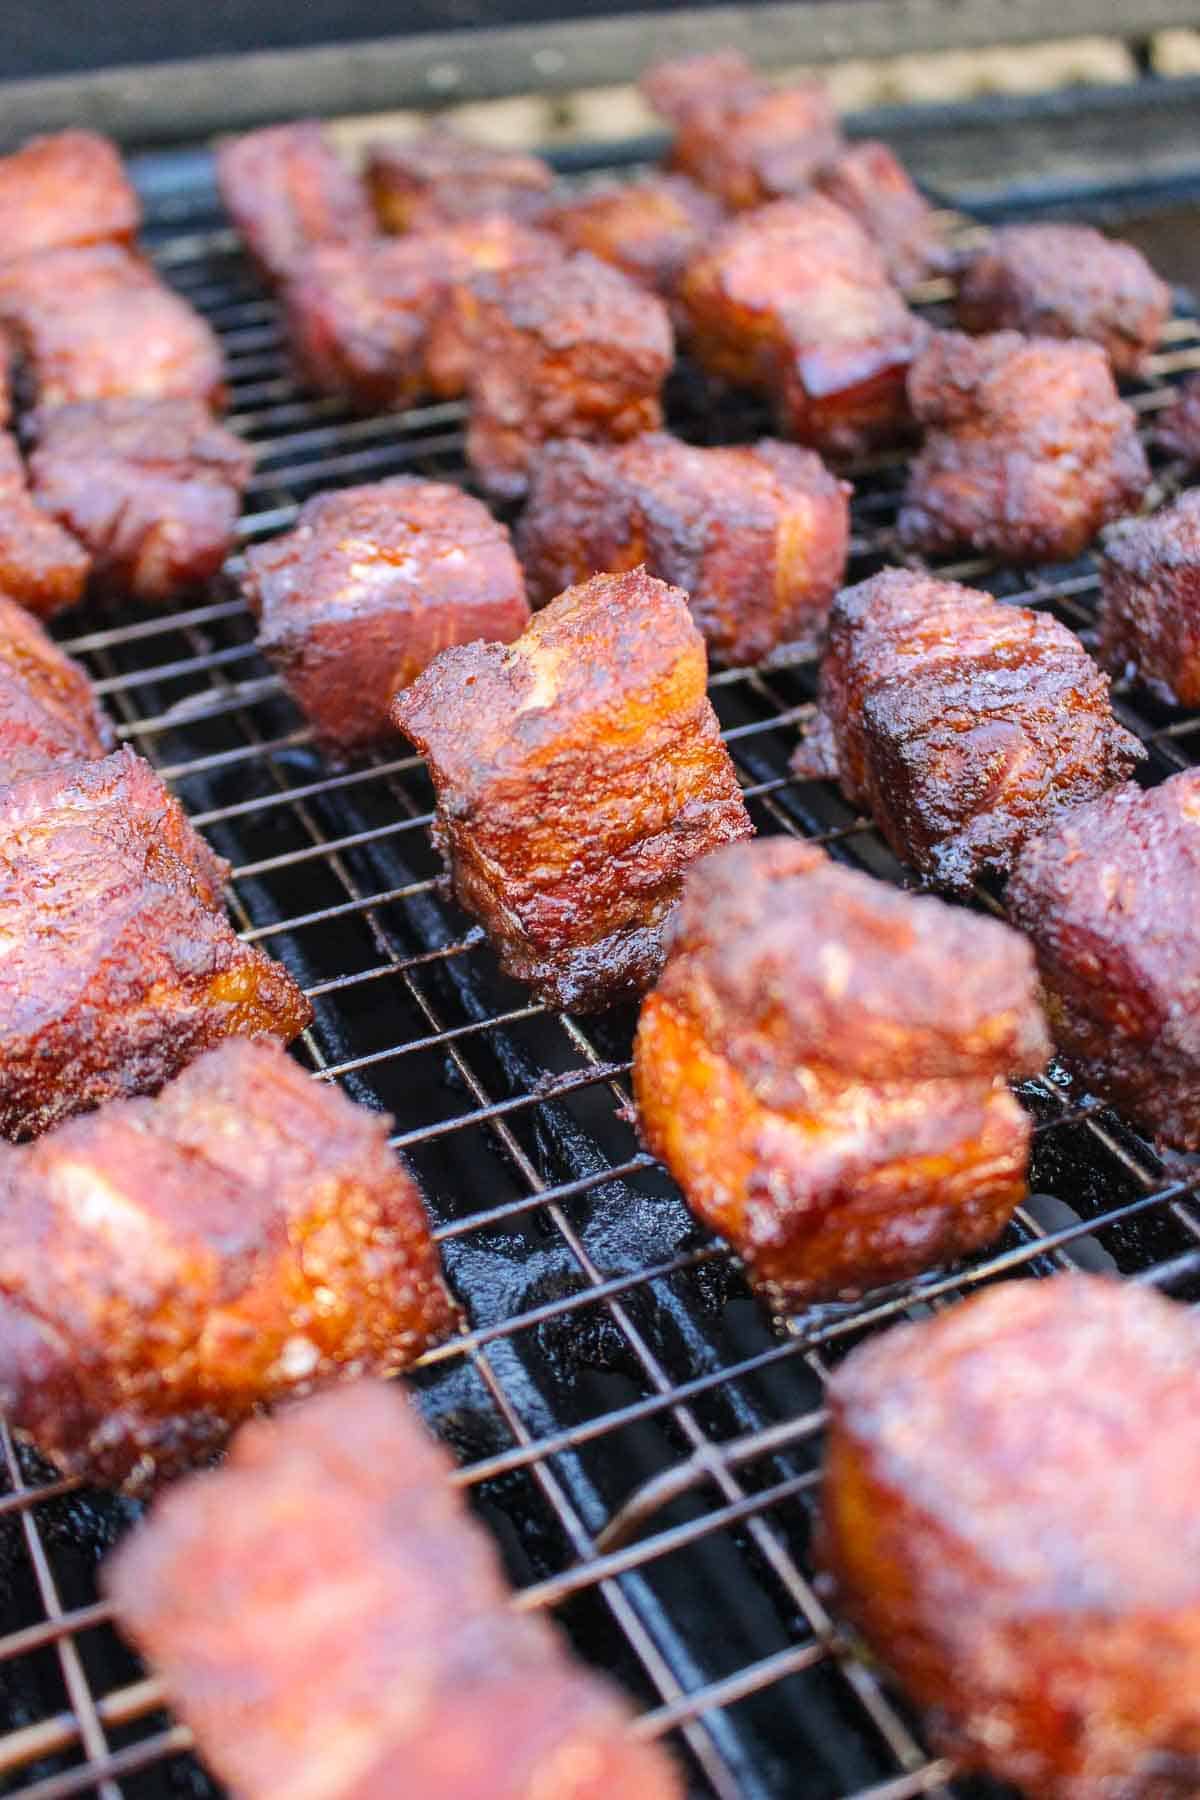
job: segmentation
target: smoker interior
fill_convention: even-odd
[[[470,1329],[426,1358],[412,1381],[428,1420],[455,1449],[462,1481],[496,1538],[524,1607],[553,1607],[581,1654],[615,1673],[640,1706],[639,1730],[672,1743],[696,1793],[737,1800],[985,1793],[933,1757],[901,1699],[834,1632],[809,1553],[825,1373],[865,1333],[939,1306],[986,1281],[1080,1266],[1113,1270],[1200,1298],[1200,1220],[1188,1167],[1163,1168],[1146,1144],[1057,1070],[1022,1091],[1037,1122],[1031,1199],[992,1253],[899,1290],[773,1322],[750,1294],[735,1259],[696,1226],[665,1174],[640,1151],[628,1108],[632,1009],[581,1021],[548,1013],[500,975],[482,935],[441,893],[427,830],[432,799],[424,767],[399,744],[373,763],[334,771],[253,645],[253,626],[236,592],[236,557],[222,582],[187,611],[74,614],[58,635],[87,665],[125,737],[157,765],[216,848],[233,862],[236,923],[285,962],[314,999],[317,1020],[297,1051],[315,1071],[396,1118],[395,1143],[419,1177]],[[0,1790],[32,1800],[86,1793],[142,1799],[215,1793],[152,1681],[116,1637],[94,1583],[97,1563],[135,1509],[64,1482],[3,1431],[6,1491],[0,1494]],[[327,487],[405,471],[464,482],[461,407],[447,404],[360,420],[295,383],[275,312],[219,214],[208,157],[199,150],[142,164],[152,250],[168,278],[209,316],[223,338],[233,382],[232,422],[259,451],[240,535],[247,544],[287,527],[302,499]],[[758,830],[813,837],[847,863],[900,883],[909,877],[829,785],[791,780],[786,761],[813,706],[815,664],[713,672],[711,691]],[[1087,637],[1097,590],[1087,561],[1021,574],[974,559],[943,571],[1057,615]],[[853,580],[888,562],[904,459],[887,455],[855,469]],[[752,403],[711,405],[698,378],[682,370],[671,387],[670,425],[696,442],[748,440],[768,427]],[[1149,745],[1148,782],[1192,764],[1200,722],[1120,692],[1118,713]],[[1179,373],[1200,365],[1200,332],[1179,315],[1148,379],[1129,394],[1147,425]],[[922,303],[935,316],[945,295],[931,285]],[[627,1502],[623,1531],[596,1542]],[[610,146],[593,169],[633,157]]]

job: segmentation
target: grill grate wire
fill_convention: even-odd
[[[942,1306],[983,1281],[1099,1266],[1200,1299],[1200,1171],[1181,1158],[1169,1165],[1058,1069],[1020,1090],[1036,1121],[1031,1197],[992,1252],[851,1306],[825,1307],[773,1324],[749,1295],[734,1258],[694,1224],[665,1174],[639,1148],[630,1115],[631,1008],[582,1022],[550,1013],[498,973],[482,933],[442,896],[427,832],[433,795],[420,760],[397,749],[365,765],[333,770],[256,647],[233,556],[208,599],[170,614],[81,612],[58,635],[94,677],[123,737],[153,761],[234,871],[230,903],[238,929],[282,958],[313,999],[317,1016],[297,1052],[315,1074],[396,1115],[395,1143],[422,1182],[451,1279],[470,1316],[462,1335],[428,1354],[412,1377],[420,1406],[460,1457],[456,1476],[495,1533],[522,1608],[555,1607],[583,1654],[612,1669],[640,1701],[639,1734],[671,1737],[695,1792],[739,1800],[789,1793],[856,1800],[995,1793],[932,1755],[900,1697],[838,1637],[809,1554],[810,1505],[819,1467],[823,1381],[840,1356],[868,1332]],[[0,1483],[0,1790],[31,1800],[215,1794],[154,1680],[119,1642],[95,1584],[96,1564],[137,1508],[63,1480],[2,1428]],[[146,239],[166,277],[208,315],[226,345],[234,424],[260,455],[239,534],[243,546],[287,527],[306,496],[329,486],[405,472],[464,482],[461,407],[445,404],[360,420],[292,379],[276,315],[222,222],[206,167],[151,206]],[[786,761],[813,708],[815,664],[713,671],[710,690],[758,831],[800,833],[887,880],[910,882],[875,831],[824,784],[796,783]],[[1088,638],[1097,582],[1091,561],[1021,573],[975,558],[939,567],[1016,603],[1047,607]],[[897,559],[891,534],[905,461],[883,454],[854,470],[852,580]],[[1149,747],[1148,781],[1194,764],[1200,722],[1118,688],[1117,712]],[[694,442],[746,440],[768,428],[751,402],[710,409],[694,375],[673,380],[669,423]],[[1177,375],[1200,366],[1200,329],[1181,315],[1131,401],[1149,423]],[[935,317],[946,290],[931,283],[919,297]],[[1178,473],[1158,460],[1159,493],[1170,492]]]

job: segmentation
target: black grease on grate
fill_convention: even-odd
[[[813,1574],[809,1538],[824,1373],[867,1331],[938,1305],[975,1282],[1078,1266],[1161,1276],[1181,1298],[1200,1298],[1200,1220],[1185,1171],[1163,1170],[1143,1142],[1057,1072],[1023,1092],[1037,1123],[1031,1199],[989,1256],[860,1303],[773,1323],[749,1294],[734,1260],[695,1225],[669,1180],[640,1150],[628,1114],[632,1009],[578,1022],[549,1015],[499,972],[481,933],[443,895],[426,829],[433,796],[425,772],[401,742],[373,765],[332,771],[253,643],[253,627],[236,596],[236,559],[225,580],[173,615],[80,613],[60,630],[99,681],[125,736],[157,764],[234,870],[234,916],[312,991],[318,1017],[300,1053],[359,1100],[394,1114],[398,1145],[423,1184],[452,1280],[470,1315],[466,1338],[431,1354],[411,1380],[426,1416],[448,1442],[519,1591],[556,1609],[581,1653],[613,1672],[681,1755],[696,1794],[893,1800],[938,1789],[947,1780],[900,1698],[840,1644]],[[95,1565],[132,1510],[109,1497],[55,1490],[53,1472],[7,1444],[8,1494],[0,1494],[0,1791],[59,1800],[77,1791],[158,1799],[214,1792],[96,1602]],[[291,379],[275,313],[217,216],[204,164],[156,205],[147,235],[168,277],[214,320],[230,354],[233,420],[261,452],[242,532],[248,542],[286,527],[302,499],[326,486],[406,472],[464,481],[461,409],[449,404],[360,421]],[[786,764],[816,692],[813,664],[714,673],[712,695],[759,829],[822,837],[836,857],[895,882],[913,879],[828,784],[793,782]],[[965,560],[946,571],[1053,611],[1086,636],[1096,600],[1091,562],[1023,574]],[[669,386],[670,424],[695,442],[746,441],[769,429],[764,411],[743,396],[721,395],[685,366]],[[903,460],[885,457],[856,473],[854,579],[888,562]],[[1194,721],[1123,694],[1123,717],[1151,743],[1150,781],[1193,761]],[[690,1471],[627,1544],[597,1563],[594,1540],[633,1493],[685,1466]],[[1200,336],[1181,318],[1159,362],[1163,375],[1200,364]],[[1164,389],[1156,376],[1134,396],[1149,415]],[[759,1435],[800,1420],[786,1446]],[[954,1781],[955,1794],[983,1795],[984,1784]]]

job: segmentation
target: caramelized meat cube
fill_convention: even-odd
[[[457,398],[469,393],[479,352],[481,303],[476,287],[490,275],[518,269],[544,271],[561,262],[566,254],[562,241],[548,231],[538,230],[500,214],[451,228],[446,235],[451,247],[452,268],[444,302],[431,323],[426,349],[426,377],[430,391],[439,398]]]
[[[339,752],[355,752],[390,734],[389,709],[394,696],[446,647],[485,638],[509,643],[530,621],[522,574],[506,530],[480,502],[452,485],[401,477],[310,498],[291,532],[247,550],[245,584],[248,603],[260,622],[259,643],[324,741]]]
[[[0,592],[42,617],[48,617],[82,599],[91,567],[91,558],[78,540],[46,514],[29,494],[26,472],[15,440],[0,430]]]
[[[353,1104],[331,1085],[309,1078],[277,1045],[231,1039],[194,1062],[155,1098],[113,1102],[7,1154],[0,1228],[0,1391],[7,1417],[65,1472],[134,1491],[212,1454],[235,1426],[259,1406],[366,1372],[392,1374],[447,1334],[455,1318],[417,1189],[388,1148],[389,1117]]]
[[[715,197],[680,175],[656,174],[639,181],[588,192],[546,214],[541,223],[554,228],[575,250],[584,250],[620,268],[627,276],[669,300],[674,296],[686,266],[704,246],[725,217],[724,209]]]
[[[1117,375],[1136,375],[1158,343],[1171,310],[1171,293],[1136,247],[1113,240],[1085,225],[1044,223],[1012,226],[996,231],[988,245],[973,257],[961,278],[956,316],[964,331],[985,333],[1010,329],[1049,338],[1085,339],[1102,345]]]
[[[1171,399],[1158,415],[1154,433],[1155,442],[1170,455],[1181,458],[1192,467],[1200,465],[1200,374],[1185,379],[1173,392]]]
[[[373,1800],[402,1793],[433,1800],[682,1800],[682,1787],[666,1754],[629,1736],[627,1708],[603,1678],[575,1664],[555,1627],[541,1614],[515,1611],[494,1546],[450,1483],[451,1463],[397,1389],[366,1381],[344,1392],[317,1396],[242,1429],[223,1468],[193,1476],[165,1496],[105,1566],[104,1582],[124,1629],[158,1672],[213,1772],[243,1800]]]
[[[1029,934],[1037,954],[1056,1042],[1092,1089],[1124,1110],[1140,1126],[1165,1143],[1200,1151],[1200,930],[1194,905],[1200,868],[1200,771],[1185,771],[1147,792],[1129,782],[1076,810],[1026,846],[1016,864],[1007,895],[1013,919]]]
[[[931,1718],[937,1743],[970,1770],[984,1770],[1031,1796],[1091,1800],[1102,1794],[1147,1800],[1192,1794],[1200,1783],[1200,1529],[1194,1496],[1200,1476],[1200,1326],[1190,1310],[1146,1289],[1096,1277],[1066,1275],[995,1286],[937,1318],[892,1329],[853,1352],[829,1386],[830,1426],[823,1485],[824,1557],[836,1579],[842,1612]]]
[[[847,148],[818,172],[815,183],[826,196],[850,213],[878,246],[891,278],[900,288],[911,288],[946,260],[934,212],[890,147],[880,141],[863,141]]]
[[[945,554],[967,547],[1013,562],[1064,561],[1079,556],[1102,526],[1138,504],[1150,479],[1132,410],[1119,399],[1107,359],[1098,345],[1002,333],[975,339],[954,333],[938,334],[911,367],[908,391],[916,418],[929,429],[923,448],[913,464],[898,524],[903,541],[927,554]]]
[[[848,486],[832,477],[813,452],[764,439],[754,447],[696,448],[663,433],[649,433],[618,446],[594,445],[575,440],[549,444],[534,466],[529,503],[518,531],[518,547],[535,603],[542,603],[597,570],[616,573],[645,564],[650,573],[685,590],[695,619],[712,653],[731,663],[750,663],[784,647],[814,648],[845,569],[849,532]]]
[[[660,393],[674,356],[671,324],[664,306],[616,269],[582,251],[547,269],[520,268],[478,283],[477,353],[467,445],[468,459],[490,492],[513,499],[526,493],[529,466],[539,446],[548,439],[576,437],[617,442],[662,425]]]
[[[0,594],[0,788],[23,776],[55,763],[104,756],[116,741],[84,670],[57,647],[36,620],[22,607]]]
[[[998,603],[990,594],[906,571],[888,570],[839,594],[831,612],[816,724],[792,761],[800,777],[838,777],[847,798],[870,814],[897,855],[942,885],[965,891],[983,870],[1007,870],[1025,839],[1121,780],[1145,753],[1135,738],[1112,718],[1108,681],[1072,633],[1050,615]]]
[[[29,1137],[108,1099],[154,1090],[203,1050],[231,1035],[294,1037],[311,1019],[311,1007],[282,966],[235,936],[221,906],[227,867],[204,844],[150,766],[127,748],[99,761],[71,763],[29,776],[0,792],[0,933],[8,951],[0,963],[0,1137]]]
[[[1151,518],[1123,520],[1106,532],[1100,562],[1102,589],[1100,624],[1100,657],[1115,675],[1131,670],[1140,682],[1170,705],[1200,706],[1200,493],[1189,492]]]
[[[727,224],[690,266],[681,285],[681,307],[691,350],[709,372],[764,391],[774,401],[784,431],[818,448],[850,454],[901,436],[911,424],[905,384],[909,366],[929,334],[888,279],[880,254],[858,223],[842,208],[815,192],[802,200],[783,202]]]
[[[505,972],[529,983],[547,1005],[588,1012],[647,987],[661,967],[664,934],[686,869],[699,855],[752,831],[733,768],[707,696],[705,650],[682,593],[638,570],[618,576],[601,575],[566,592],[542,612],[510,648],[482,642],[445,652],[395,700],[393,720],[427,758],[438,799],[433,837],[448,861],[458,901],[488,927]]]
[[[317,244],[365,246],[374,235],[374,225],[363,187],[326,140],[318,121],[303,120],[258,130],[221,144],[216,155],[217,181],[223,203],[252,259],[268,283],[286,282],[306,251]]]
[[[365,172],[366,185],[378,221],[387,232],[399,233],[501,214],[532,221],[539,217],[555,179],[549,165],[534,155],[500,149],[474,140],[447,125],[437,124],[408,140],[375,143],[368,148]]]
[[[750,210],[773,200],[805,193],[818,169],[838,153],[844,142],[828,90],[818,81],[777,88],[732,84],[726,89],[699,95],[693,104],[686,103],[668,154],[668,166],[715,193],[729,208]]]
[[[725,105],[731,107],[741,101],[757,98],[770,91],[769,86],[740,52],[728,49],[690,55],[654,64],[642,77],[639,86],[642,96],[655,111],[673,123],[679,124],[697,106]]]
[[[48,250],[87,245],[107,240],[132,244],[140,223],[140,204],[113,142],[88,130],[73,129],[31,139],[16,152],[0,158],[0,262],[13,261]]]
[[[663,975],[643,1004],[635,1046],[634,1086],[643,1141],[675,1176],[696,1216],[731,1242],[774,1304],[789,1307],[856,1293],[962,1255],[996,1237],[1025,1193],[1030,1121],[1004,1086],[1004,1076],[1037,1073],[1049,1053],[1030,948],[1008,927],[929,898],[915,898],[833,863],[811,844],[775,839],[724,850],[688,873]]]
[[[91,552],[93,583],[102,590],[151,602],[164,602],[214,576],[231,549],[242,495],[253,468],[253,450],[214,420],[201,400],[181,399],[110,399],[55,408],[36,417],[37,443],[29,464],[36,501]]]
[[[54,251],[0,267],[0,317],[32,375],[41,408],[105,398],[194,398],[218,408],[225,398],[221,349],[210,327],[184,299],[170,290],[143,259],[116,245],[102,244],[85,248]]]

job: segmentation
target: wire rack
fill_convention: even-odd
[[[234,559],[202,603],[172,614],[77,615],[60,636],[88,667],[123,736],[154,763],[234,871],[230,900],[239,929],[283,959],[313,999],[316,1019],[297,1050],[316,1073],[396,1118],[395,1144],[422,1182],[448,1271],[469,1317],[464,1334],[428,1355],[412,1377],[424,1414],[458,1454],[458,1479],[496,1536],[522,1608],[553,1607],[583,1655],[613,1671],[639,1703],[638,1733],[671,1739],[695,1793],[747,1800],[788,1795],[875,1800],[990,1791],[931,1756],[901,1698],[841,1640],[809,1555],[811,1504],[818,1471],[826,1373],[864,1333],[940,1306],[985,1281],[1079,1266],[1115,1270],[1190,1298],[1200,1297],[1200,1217],[1191,1165],[1164,1167],[1146,1144],[1057,1070],[1021,1090],[1036,1123],[1031,1197],[989,1255],[861,1302],[772,1321],[749,1293],[735,1258],[696,1226],[664,1172],[640,1150],[630,1113],[631,1009],[582,1022],[548,1012],[500,975],[483,936],[442,894],[427,831],[433,797],[422,764],[401,745],[373,762],[332,770],[255,646]],[[61,1480],[0,1425],[0,1790],[35,1800],[214,1794],[158,1687],[117,1638],[94,1581],[97,1564],[136,1509]],[[259,452],[240,537],[247,544],[289,526],[302,499],[323,488],[407,471],[464,482],[461,410],[449,404],[361,420],[298,386],[289,372],[274,304],[257,284],[218,212],[206,160],[152,205],[147,240],[165,274],[221,332],[232,378],[232,421]],[[876,833],[826,785],[795,782],[786,761],[812,710],[816,670],[811,664],[714,672],[710,690],[757,829],[817,838],[837,857],[895,882],[907,879]],[[1054,614],[1088,637],[1097,581],[1089,560],[1023,575],[976,560],[943,571]],[[904,459],[883,456],[854,470],[852,579],[888,562]],[[1148,782],[1193,763],[1200,722],[1119,692],[1118,713],[1149,745]],[[693,441],[737,441],[767,428],[750,403],[714,409],[686,370],[671,388],[670,424]],[[1132,402],[1148,423],[1178,373],[1200,366],[1200,333],[1181,315]],[[917,298],[935,314],[946,295],[933,285]]]

